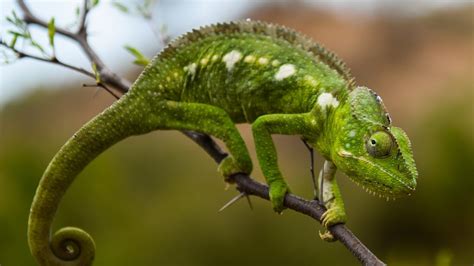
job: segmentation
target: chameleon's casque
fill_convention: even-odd
[[[270,189],[270,197],[275,211],[282,212],[283,200],[288,188],[278,167],[276,150],[271,137],[272,134],[298,135],[320,152],[326,160],[319,179],[319,197],[328,210],[323,216],[323,226],[345,222],[346,218],[343,202],[334,176],[336,169],[340,169],[356,182],[370,191],[389,198],[409,194],[415,189],[417,174],[408,138],[402,130],[393,126],[379,96],[367,88],[357,87],[344,63],[332,53],[302,35],[284,27],[258,22],[241,21],[202,27],[178,38],[152,60],[132,86],[131,90],[118,101],[85,125],[63,146],[50,163],[39,184],[30,213],[28,236],[31,251],[41,265],[90,265],[94,257],[95,247],[92,238],[82,230],[75,228],[63,228],[51,238],[50,231],[53,219],[62,197],[75,178],[89,162],[112,145],[129,136],[167,129],[196,131],[212,135],[222,140],[231,154],[220,163],[218,170],[225,177],[238,173],[251,173],[252,163],[246,147],[236,127],[235,123],[251,123],[258,159]],[[322,236],[329,241],[332,235],[326,233]]]

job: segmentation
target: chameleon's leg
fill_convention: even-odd
[[[159,109],[159,116],[162,120],[163,128],[194,131],[211,135],[220,139],[225,143],[229,151],[230,155],[225,158],[219,165],[218,170],[224,177],[229,178],[232,174],[241,173],[249,174],[252,170],[252,162],[245,144],[234,123],[229,116],[223,109],[210,105],[198,103],[192,103],[169,101],[164,101]]]
[[[329,226],[340,223],[345,223],[347,219],[345,211],[344,205],[338,185],[335,176],[336,171],[336,167],[333,163],[329,161],[325,161],[324,165],[320,173],[319,178],[319,184],[321,184],[319,189],[320,199],[321,203],[328,209],[322,216],[322,223],[325,228],[326,226],[326,231],[319,236],[326,241],[334,241],[334,237],[327,229]]]
[[[278,167],[277,154],[271,135],[276,134],[295,135],[307,133],[310,126],[310,118],[308,114],[270,114],[258,117],[252,125],[252,129],[253,133],[257,156],[263,173],[270,188],[269,193],[273,208],[276,212],[280,212],[284,209],[283,205],[284,197],[288,191],[288,187]]]

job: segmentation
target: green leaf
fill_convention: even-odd
[[[12,24],[13,25],[17,27],[22,28],[25,26],[25,22],[21,19],[18,16],[15,11],[12,11],[12,15],[11,16],[7,16],[6,20]]]
[[[128,13],[129,11],[128,7],[119,2],[112,2],[113,7],[114,6],[121,11],[125,13]]]
[[[98,5],[99,4],[99,0],[92,0],[92,6],[94,7]]]
[[[136,57],[143,57],[143,54],[135,48],[131,46],[125,46],[124,48]]]
[[[48,24],[48,32],[49,42],[52,48],[53,46],[54,48],[54,37],[56,32],[55,25],[55,21],[54,17],[52,17]]]
[[[22,33],[15,31],[9,30],[8,33],[14,35],[14,36],[18,36],[24,38],[29,38],[29,36],[23,33]]]
[[[31,45],[37,49],[45,56],[47,56],[47,55],[44,49],[40,44],[35,41],[31,39],[30,38]]]
[[[92,68],[93,72],[95,75],[96,82],[97,84],[101,83],[101,79],[100,74],[95,63],[92,63]]]
[[[15,48],[14,47],[17,41],[18,37],[18,35],[14,34],[12,39],[9,45],[11,48]]]
[[[135,56],[135,58],[134,63],[138,65],[145,66],[149,64],[150,60],[139,51],[135,48],[130,46],[125,46],[124,48],[133,55]]]

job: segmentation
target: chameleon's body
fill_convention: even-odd
[[[230,154],[219,166],[219,171],[226,177],[239,172],[251,173],[252,164],[245,145],[235,126],[236,123],[251,123],[259,162],[270,187],[270,195],[275,211],[282,211],[287,186],[278,168],[276,152],[270,134],[284,134],[299,135],[322,154],[327,160],[320,176],[323,187],[319,194],[328,209],[322,222],[326,226],[346,221],[343,204],[334,176],[335,168],[340,169],[362,186],[386,197],[395,197],[409,193],[415,188],[417,175],[407,137],[400,129],[393,127],[379,97],[366,88],[356,87],[345,65],[331,53],[292,30],[259,22],[235,22],[205,27],[187,34],[174,41],[149,64],[126,95],[79,130],[61,149],[50,164],[41,181],[34,200],[29,221],[29,241],[32,252],[40,263],[46,265],[80,265],[92,263],[95,243],[84,231],[72,228],[64,229],[50,241],[50,227],[61,198],[78,173],[100,153],[115,143],[131,135],[143,134],[160,129],[190,130],[210,134],[224,141]]]

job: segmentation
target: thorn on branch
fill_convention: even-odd
[[[115,98],[118,99],[121,97],[119,96],[109,88],[105,85],[99,82],[100,83],[90,84],[82,84],[82,87],[90,87],[101,88],[105,90]]]
[[[218,212],[221,212],[235,203],[241,199],[246,196],[246,193],[244,192],[242,192],[240,193],[225,204],[224,205],[224,206],[219,209]]]

